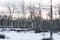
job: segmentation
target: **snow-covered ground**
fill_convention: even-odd
[[[24,32],[26,31],[22,32],[18,32],[18,33],[14,31],[0,31],[0,34],[5,34],[6,35],[6,39],[0,39],[0,40],[42,40],[40,39],[44,38],[44,33],[45,33],[45,38],[48,38],[49,36],[49,32],[44,32],[40,33],[34,33],[34,31],[30,31]],[[58,33],[54,33],[53,36],[54,40],[60,40],[60,32]],[[8,36],[8,39],[7,38]]]

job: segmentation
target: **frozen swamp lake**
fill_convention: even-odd
[[[34,31],[26,31],[26,32],[24,31],[24,32],[16,32],[16,31],[0,31],[0,34],[4,34],[6,37],[5,39],[0,39],[0,40],[41,40],[42,38],[44,38],[44,35],[43,34],[45,34],[45,38],[48,38],[50,35],[49,35],[50,33],[49,32],[42,32],[42,33],[34,33]],[[54,38],[54,40],[60,40],[60,32],[56,33],[53,34],[53,38]],[[7,38],[8,37],[8,38]]]

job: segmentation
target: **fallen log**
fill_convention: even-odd
[[[5,35],[1,34],[0,35],[0,39],[5,39]]]

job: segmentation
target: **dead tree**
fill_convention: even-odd
[[[60,20],[60,4],[58,4],[58,10],[59,18]]]
[[[23,26],[24,24],[23,28],[25,28],[26,19],[26,15],[25,10],[24,0],[23,0],[23,4],[22,8],[23,14],[23,21],[24,23]]]
[[[10,22],[9,23],[12,28],[13,26],[13,21],[12,17],[15,11],[15,5],[13,4],[9,4],[8,2],[7,7],[7,8],[9,12],[8,11],[9,15],[9,18]]]
[[[58,8],[59,20],[59,26],[60,24],[60,3],[58,3]]]
[[[50,0],[50,8],[48,16],[50,17],[50,22],[51,26],[49,27],[50,33],[50,39],[53,40],[53,36],[52,38],[53,34],[53,31],[52,33],[53,27],[53,10],[52,6],[53,8],[52,4],[52,0]]]
[[[41,19],[41,7],[39,2],[39,8],[40,20],[40,30],[41,28],[41,22],[42,24]]]
[[[15,12],[16,8],[15,9],[16,5],[14,4],[10,5],[12,6],[12,12],[11,16],[13,16]],[[11,18],[12,19],[11,26],[14,27],[13,24],[13,19]]]
[[[20,8],[22,13],[20,13],[24,15],[21,16],[21,20],[22,19],[20,23],[21,23],[21,27],[24,29],[25,28],[25,24],[26,16],[25,9],[25,5],[24,0],[22,0],[22,5],[21,3]]]
[[[52,33],[53,21],[53,16],[52,5],[52,0],[51,1],[50,10],[50,14],[51,22],[50,33],[50,39],[52,40],[53,36],[52,38],[53,32]]]
[[[32,29],[34,29],[38,26],[36,26],[35,14],[37,9],[33,4],[32,6],[30,2],[30,7],[31,19],[31,23]]]

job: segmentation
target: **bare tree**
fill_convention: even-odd
[[[58,5],[58,9],[59,19],[60,20],[60,2]],[[60,23],[60,22],[59,20],[59,25]]]
[[[30,7],[31,19],[31,24],[33,29],[37,28],[36,27],[36,21],[34,20],[35,18],[35,14],[37,9],[33,4],[32,6],[30,2]]]
[[[53,11],[52,6],[52,0],[49,1],[51,1],[50,4],[51,4],[50,7],[50,12],[49,16],[51,20],[50,32],[50,39],[53,40],[52,38],[54,37],[52,37],[53,33],[52,31],[53,27],[52,29],[53,25],[53,13],[52,9]]]
[[[21,19],[24,19],[19,22],[22,24],[20,24],[22,28],[25,28],[25,24],[26,16],[25,10],[26,12],[25,8],[25,4],[24,0],[22,0],[21,4],[19,4],[21,10],[20,11],[21,15]],[[23,15],[22,16],[22,14],[23,14]]]
[[[13,16],[15,12],[16,8],[16,5],[14,4],[10,5],[12,6],[12,15],[10,16]],[[13,20],[12,18],[11,26],[14,27],[13,24]]]
[[[41,19],[41,7],[39,2],[39,8],[40,20],[40,29],[41,27],[41,22],[42,24]]]
[[[9,3],[6,5],[9,12],[8,11],[9,15],[9,20],[11,20],[11,22],[9,22],[10,26],[13,27],[13,21],[12,17],[15,11],[15,6],[16,8],[15,4],[11,4],[11,2],[9,5]]]

